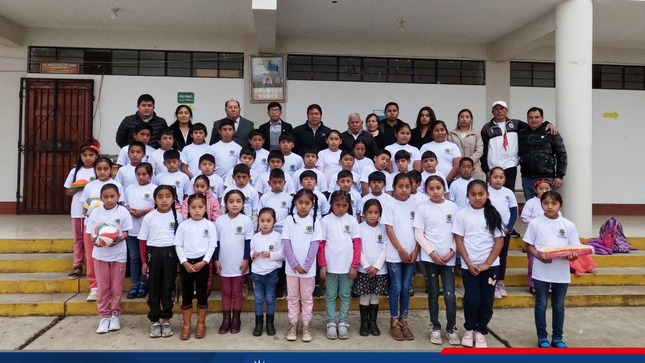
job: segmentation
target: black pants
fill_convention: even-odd
[[[503,245],[499,255],[500,262],[499,269],[499,273],[498,280],[504,281],[505,277],[507,263],[507,259],[510,243],[511,236],[510,235],[505,235],[503,238]]]
[[[192,308],[192,301],[194,297],[194,292],[193,288],[195,286],[198,308],[208,308],[208,278],[210,273],[208,264],[195,273],[189,273],[182,264],[180,267],[180,272],[182,288],[182,309],[188,309]],[[203,260],[203,255],[202,257],[193,259],[188,258],[187,261],[191,264],[195,264]]]
[[[505,177],[505,182],[504,186],[511,190],[511,191],[515,192],[515,187],[517,175],[517,166],[514,167],[506,169],[504,169]]]
[[[148,302],[149,310],[148,317],[151,322],[157,322],[161,319],[168,319],[172,318],[173,314],[172,292],[175,287],[175,279],[177,275],[177,268],[178,260],[176,256],[176,251],[174,246],[162,247],[155,247],[149,246],[147,250],[147,261],[149,270],[148,287]]]
[[[498,277],[499,266],[492,266],[487,270],[482,272],[477,276],[472,275],[470,271],[466,269],[462,269],[462,278],[464,289],[463,308],[465,321],[464,328],[469,331],[472,330],[477,331],[485,335],[488,334],[488,325],[493,315],[493,309],[495,285]]]
[[[285,263],[287,262],[283,262],[281,267],[277,270],[278,279],[275,290],[277,295],[281,295],[284,296],[285,289],[286,283],[286,278]]]

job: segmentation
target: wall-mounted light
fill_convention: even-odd
[[[117,19],[118,13],[121,9],[118,7],[110,7],[111,14],[110,17],[113,20]]]

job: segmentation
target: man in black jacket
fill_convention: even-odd
[[[233,140],[242,147],[248,147],[248,135],[254,128],[254,123],[246,118],[240,116],[241,108],[238,100],[229,100],[225,102],[225,109],[226,117],[214,122],[209,144],[213,144],[220,141],[221,137],[219,133],[219,122],[225,119],[233,121],[235,130]]]
[[[341,147],[344,150],[353,151],[353,145],[356,140],[362,140],[366,143],[365,157],[371,160],[375,155],[378,150],[377,144],[374,138],[371,134],[363,129],[363,121],[360,114],[356,113],[351,113],[348,118],[348,130],[341,133],[342,142]]]
[[[155,100],[150,94],[142,94],[137,101],[137,111],[135,114],[125,117],[117,129],[116,138],[116,143],[121,149],[133,141],[134,129],[139,123],[148,122],[152,127],[152,132],[148,145],[156,149],[159,148],[159,136],[160,132],[169,127],[168,126],[164,118],[158,117],[154,111],[155,105]]]
[[[532,107],[527,111],[527,119],[529,127],[520,130],[518,135],[519,139],[519,151],[521,172],[524,195],[527,200],[535,196],[533,184],[537,179],[548,179],[552,181],[555,189],[560,188],[563,184],[563,179],[566,173],[567,165],[567,154],[563,139],[559,134],[554,135],[546,129],[547,122],[544,121],[542,108]]]
[[[315,148],[317,152],[327,148],[326,140],[327,136],[331,130],[329,127],[323,125],[322,120],[322,108],[317,104],[313,104],[307,107],[307,121],[303,124],[298,126],[293,129],[293,133],[296,138],[296,144],[293,152],[302,156],[303,150],[309,148]]]
[[[272,102],[267,105],[269,121],[259,126],[259,130],[264,136],[264,140],[263,148],[270,151],[279,149],[279,138],[282,133],[292,133],[293,129],[292,125],[281,119],[282,111],[282,106],[277,102]]]

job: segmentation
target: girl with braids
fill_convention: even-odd
[[[467,185],[467,196],[470,202],[470,206],[464,207],[456,213],[452,228],[458,252],[462,260],[462,278],[465,292],[463,305],[465,321],[464,327],[466,331],[460,343],[466,347],[487,348],[485,336],[488,332],[488,324],[493,314],[493,305],[495,288],[499,272],[499,255],[503,245],[502,219],[499,213],[491,203],[485,181],[473,180]]]
[[[351,289],[352,281],[357,277],[357,269],[360,263],[361,245],[360,229],[356,218],[352,216],[351,197],[349,193],[340,190],[332,193],[330,199],[331,208],[332,212],[323,218],[320,223],[321,233],[321,239],[318,252],[318,263],[320,267],[320,277],[326,280],[326,294],[327,328],[326,335],[328,339],[349,339],[348,326],[348,314],[351,295]],[[337,326],[336,322],[336,298],[340,298],[340,319]]]
[[[170,323],[173,313],[172,291],[174,291],[178,260],[174,244],[175,234],[179,224],[184,218],[176,211],[175,206],[177,198],[175,187],[168,185],[160,185],[154,191],[153,195],[157,209],[145,215],[138,235],[142,259],[142,272],[148,276],[148,303],[149,310],[148,317],[152,324],[149,334],[150,338],[169,337],[173,335]]]
[[[319,218],[318,211],[318,197],[310,189],[302,189],[297,192],[292,200],[290,211],[291,218],[285,220],[282,233],[283,253],[286,260],[287,297],[288,307],[289,328],[286,339],[294,342],[297,338],[297,328],[299,315],[302,311],[303,334],[302,342],[310,342],[312,338],[310,323],[312,318],[313,302],[313,291],[315,286],[316,264],[316,258],[321,238],[320,228],[315,221]]]

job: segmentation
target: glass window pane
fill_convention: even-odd
[[[186,68],[168,68],[167,73],[168,76],[191,77],[191,70]]]
[[[139,70],[139,75],[146,76],[161,76],[165,75],[165,69],[163,68],[156,68],[140,67]]]
[[[462,64],[462,69],[484,70],[484,64],[483,62],[467,61],[463,61]]]
[[[137,51],[123,50],[114,50],[112,53],[113,59],[138,59],[138,53]]]
[[[554,79],[555,77],[555,73],[553,72],[542,72],[534,71],[533,76],[537,79]]]
[[[622,82],[617,82],[603,81],[601,84],[601,88],[606,89],[622,89],[623,85]]]
[[[62,58],[83,58],[84,54],[84,50],[82,49],[59,49],[59,57]]]
[[[511,86],[526,87],[530,87],[532,86],[532,82],[531,79],[513,78],[515,79],[511,79]]]
[[[511,73],[511,79],[529,79],[529,81],[532,77],[532,72],[529,70],[512,70]]]
[[[536,71],[555,71],[555,64],[545,63],[534,63],[533,66],[533,70]]]
[[[363,76],[363,80],[369,82],[385,82],[387,81],[387,77],[385,73],[381,74],[376,73],[372,74],[364,74]]]
[[[550,79],[535,79],[533,83],[533,86],[536,87],[555,87],[555,81]]]
[[[290,67],[291,65],[292,64],[311,64],[312,60],[310,56],[289,56],[288,59],[288,63]]]
[[[436,61],[428,60],[415,60],[414,63],[414,67],[417,68],[436,68]]]
[[[134,67],[125,67],[114,65],[112,68],[112,74],[115,75],[137,75],[138,73],[138,68]]]
[[[335,57],[313,57],[312,62],[313,60],[313,64],[328,65],[333,65],[335,66],[337,62],[337,58]]]
[[[483,78],[479,77],[462,77],[462,81],[461,84],[468,85],[482,85],[485,83],[484,82]]]
[[[524,70],[528,70],[528,71],[532,70],[533,64],[529,62],[511,62],[511,71],[518,70],[516,71]]]
[[[139,55],[140,59],[148,59],[165,60],[165,52],[159,51],[141,51]]]
[[[443,76],[439,76],[438,78],[438,82],[436,83],[443,84],[460,84],[461,78],[462,77],[455,77]]]
[[[34,56],[52,57],[55,58],[56,56],[56,48],[36,47],[32,47],[31,50],[31,55]]]
[[[643,82],[625,82],[625,89],[637,90],[641,90],[644,89],[644,85]]]

